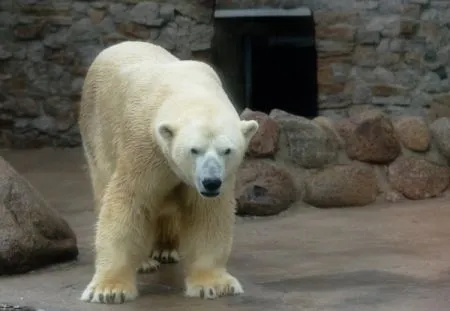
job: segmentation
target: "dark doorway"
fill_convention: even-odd
[[[317,114],[317,55],[315,45],[314,22],[309,10],[263,9],[249,9],[247,10],[218,10],[215,14],[215,34],[213,42],[213,63],[221,75],[228,92],[239,111],[246,107],[268,113],[275,108],[281,109],[294,114],[314,118]]]

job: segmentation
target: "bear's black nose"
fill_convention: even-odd
[[[222,183],[222,182],[220,179],[216,178],[207,178],[202,181],[203,188],[204,187],[206,191],[212,192],[217,191],[220,187]]]

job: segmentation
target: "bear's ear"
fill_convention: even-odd
[[[257,131],[259,127],[259,125],[257,121],[253,120],[241,120],[241,130],[248,143]]]
[[[175,130],[171,125],[164,123],[157,126],[157,132],[161,137],[164,141],[169,142],[172,140],[175,135]]]

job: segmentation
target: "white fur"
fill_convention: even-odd
[[[181,61],[162,48],[149,43],[139,42],[124,42],[106,49],[99,54],[90,67],[83,88],[79,122],[85,155],[89,168],[98,215],[96,230],[96,251],[95,274],[80,298],[86,302],[117,303],[135,299],[138,294],[136,283],[136,271],[157,268],[157,263],[148,257],[182,259],[186,268],[186,296],[210,298],[243,292],[240,282],[225,270],[233,239],[234,213],[234,189],[235,175],[250,140],[259,127],[256,121],[242,121],[228,98],[216,73],[209,65],[195,61]],[[220,188],[213,198],[203,196],[205,178],[212,177],[221,179]],[[179,250],[172,247],[161,249],[158,245],[164,241],[179,241]]]

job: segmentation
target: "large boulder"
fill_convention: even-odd
[[[390,163],[400,155],[401,151],[401,146],[396,136],[393,124],[388,116],[376,110],[364,112],[354,117],[350,120],[354,125],[354,127],[348,127],[352,130],[348,133],[346,144],[347,153],[350,159],[377,164],[383,164]]]
[[[403,146],[411,150],[416,151],[422,152],[428,150],[431,140],[431,134],[429,129],[427,125],[423,119],[419,117],[413,116],[403,116],[398,119],[394,124],[397,134]]]
[[[23,177],[15,171],[10,164],[0,157],[0,275],[24,273],[50,264],[74,259],[78,256],[78,252],[76,236],[67,223],[56,211],[51,208],[33,186]]]
[[[450,117],[443,117],[436,120],[430,125],[430,129],[433,137],[440,152],[445,156],[447,160],[450,160]]]
[[[450,172],[448,167],[439,165],[428,161],[426,159],[415,157],[406,157],[404,156],[397,159],[389,165],[388,176],[390,182],[394,189],[403,194],[406,198],[414,200],[424,199],[438,196],[440,194],[448,188],[450,181]]]
[[[268,160],[256,159],[248,159],[243,162],[237,174],[235,197],[237,202],[237,214],[243,216],[268,216],[277,214],[289,208],[292,203],[296,201],[296,189],[295,184],[289,172],[282,168],[277,166]]]
[[[285,161],[299,167],[308,168],[321,168],[336,161],[337,156],[340,145],[339,141],[336,137],[330,130],[325,128],[318,123],[303,117],[297,116],[278,109],[273,109],[269,115],[273,119],[280,125],[281,130],[279,144],[279,151],[276,156],[277,160]]]
[[[339,207],[362,206],[367,205],[375,201],[379,190],[376,174],[371,166],[361,163],[353,163],[348,165],[339,165],[326,168],[309,177],[305,184],[305,192],[303,200],[307,203],[317,207]]]
[[[257,111],[253,111],[247,108],[241,114],[241,119],[246,120],[255,120],[258,122],[259,126],[257,133],[253,137],[250,142],[247,150],[247,154],[251,157],[270,157],[274,156],[277,150],[278,145],[279,131],[279,125],[266,114],[262,112]]]

